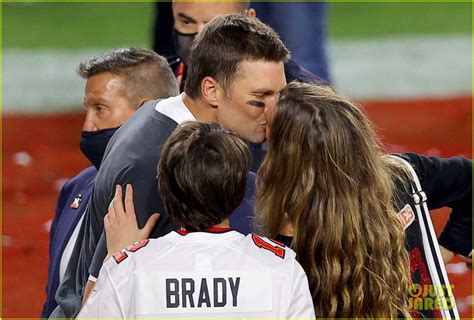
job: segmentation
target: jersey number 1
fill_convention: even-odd
[[[269,243],[259,236],[254,234],[252,234],[252,239],[255,245],[260,248],[273,252],[275,255],[281,258],[284,258],[285,254],[285,252],[284,245],[270,239],[268,239],[274,243],[274,245]]]

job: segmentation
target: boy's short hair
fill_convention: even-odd
[[[218,16],[212,19],[196,37],[191,50],[188,72],[184,92],[193,99],[199,98],[201,94],[201,81],[208,76],[214,78],[225,90],[229,88],[237,73],[240,64],[244,61],[253,61],[286,62],[291,55],[275,31],[256,18],[249,18],[239,15],[231,14]]]
[[[175,222],[191,231],[200,231],[218,224],[230,216],[239,205],[244,197],[248,173],[251,167],[252,160],[248,145],[237,135],[226,131],[217,124],[202,122],[185,122],[177,127],[168,139],[163,148],[161,159],[158,166],[159,189],[167,212]]]

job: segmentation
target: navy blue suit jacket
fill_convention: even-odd
[[[231,228],[240,232],[241,233],[246,235],[252,233],[254,230],[253,226],[254,208],[255,186],[255,181],[256,175],[252,172],[247,173],[247,179],[246,192],[243,200],[239,207],[232,214],[229,219]]]
[[[59,284],[59,277],[60,261],[64,250],[76,226],[84,212],[91,194],[94,179],[97,173],[96,167],[91,166],[84,170],[67,182],[62,188],[57,201],[55,217],[52,222],[50,232],[49,260],[47,285],[46,290],[47,296],[41,316],[43,318],[48,318],[51,313],[57,305],[55,298],[55,294]],[[71,205],[80,194],[81,199],[77,208],[72,208]]]

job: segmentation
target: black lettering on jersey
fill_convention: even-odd
[[[226,305],[226,280],[223,278],[214,278],[213,282],[214,284],[214,307],[222,307]],[[221,296],[221,301],[219,301],[219,293]],[[219,284],[221,284],[220,287],[220,291],[219,288]]]
[[[206,278],[202,278],[199,285],[196,288],[196,282],[199,283],[199,282],[191,278],[174,279],[174,278],[165,279],[166,285],[166,302],[167,308],[196,308],[194,307],[201,308],[218,308],[227,306],[227,288],[229,288],[232,298],[232,306],[237,308],[238,300],[238,294],[240,283],[240,277],[234,278],[213,278],[212,282],[212,293],[213,299],[211,300],[208,283]],[[197,307],[195,304],[194,299],[197,299]]]
[[[209,295],[209,292],[207,284],[207,281],[204,277],[201,281],[201,285],[199,295],[198,302],[198,306],[200,309],[205,302],[206,306],[207,307],[211,307],[211,303]]]
[[[240,277],[237,277],[235,282],[234,284],[234,280],[231,278],[229,278],[230,289],[232,294],[233,302],[233,306],[236,307],[237,305],[237,299],[240,282]]]
[[[183,307],[186,308],[187,306],[187,301],[189,297],[190,307],[194,309],[194,304],[193,295],[195,288],[194,284],[194,280],[190,278],[183,278],[182,281],[182,299]]]
[[[175,308],[179,307],[180,303],[179,296],[179,281],[176,279],[166,279],[166,298],[167,308]]]

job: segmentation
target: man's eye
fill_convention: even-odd
[[[180,22],[184,25],[188,26],[188,25],[192,24],[192,21],[184,19],[181,19]]]
[[[273,95],[273,93],[269,92],[264,92],[260,93],[254,93],[253,96],[257,98],[263,99]]]

